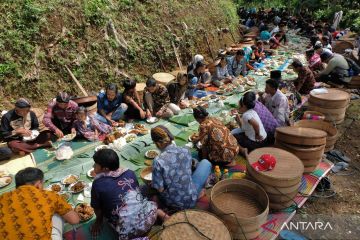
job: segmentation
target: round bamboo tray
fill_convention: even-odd
[[[161,72],[160,73],[156,73],[152,76],[156,81],[156,82],[165,86],[171,81],[175,79],[175,76],[171,75],[173,74]]]
[[[301,184],[301,180],[300,178],[299,182],[291,186],[285,187],[276,187],[269,185],[267,184],[269,183],[259,183],[264,190],[265,190],[267,194],[289,194],[295,191],[299,191],[298,190]],[[256,181],[256,179],[248,172],[246,176],[250,181]]]
[[[299,158],[293,154],[287,151],[277,148],[265,147],[267,148],[260,148],[253,151],[249,154],[247,164],[247,170],[256,180],[256,182],[262,183],[266,183],[272,186],[277,187],[286,187],[294,185],[298,183],[301,179],[303,172],[303,165]],[[276,159],[276,164],[273,170],[259,172],[255,170],[252,166],[252,164],[258,161],[262,154],[269,154],[273,155]]]
[[[279,140],[276,140],[275,143],[276,146],[292,153],[296,156],[302,161],[308,159],[312,159],[317,158],[315,159],[321,158],[324,152],[325,145],[315,146],[302,146],[285,143]]]
[[[150,167],[145,167],[145,168],[141,170],[140,175],[140,177],[145,184],[150,184],[151,182],[151,180],[149,180],[145,179],[145,176],[150,173],[152,172],[152,166],[148,166]]]
[[[304,169],[304,173],[308,173],[309,174],[313,172],[317,169],[318,165],[314,166],[306,167]]]
[[[146,86],[146,83],[137,83],[135,88],[138,93],[143,93]]]
[[[346,49],[354,49],[354,44],[350,41],[338,40],[340,41],[337,41],[335,45],[332,50],[333,50],[333,52],[340,54],[344,54]]]
[[[310,104],[308,108],[308,109],[321,112],[322,113],[325,115],[325,121],[330,122],[337,124],[343,122],[346,112],[346,107],[337,109],[336,108],[332,109],[329,109],[316,106]]]
[[[77,106],[82,106],[86,108],[89,113],[95,113],[97,110],[97,96],[89,96],[85,97],[78,97],[73,99],[71,99],[79,105]]]
[[[204,238],[201,234],[205,235],[207,239],[220,240],[232,240],[231,234],[223,222],[219,218],[214,215],[210,213],[205,211],[192,209],[193,210],[186,210],[178,212],[173,215],[163,224],[164,230],[161,231],[159,238],[161,240],[181,240],[186,239],[203,240]]]
[[[253,239],[258,237],[263,229],[261,227],[267,220],[269,208],[269,200],[267,195],[260,185],[245,179],[228,179],[218,182],[212,189],[210,197],[210,204],[212,211],[222,219],[228,227],[234,239]]]
[[[293,200],[290,200],[285,202],[279,203],[270,203],[269,205],[270,209],[275,210],[281,210],[291,207],[291,206],[296,204],[295,203]]]
[[[322,130],[326,132],[327,132],[326,143],[326,144],[325,148],[328,149],[333,148],[333,147],[337,140],[338,136],[338,132],[337,128],[333,125],[331,123],[327,122],[312,120],[301,120],[297,122],[295,122],[294,126],[302,127],[306,127],[311,128]]]
[[[350,94],[346,92],[338,89],[334,89],[330,88],[331,89],[327,89],[329,93],[321,94],[316,94],[310,93],[309,103],[313,105],[318,106],[324,108],[330,108],[328,109],[337,108],[343,108],[348,106],[350,99]]]
[[[293,192],[288,194],[275,194],[267,193],[269,198],[270,203],[280,203],[287,202],[294,199],[297,195],[298,194],[298,190],[297,190]]]
[[[326,144],[326,137],[327,135],[325,131],[310,128],[296,127],[290,126],[292,127],[280,127],[276,129],[275,135],[275,139],[277,139],[283,142],[293,144],[301,145],[314,146]]]

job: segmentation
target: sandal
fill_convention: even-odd
[[[334,149],[330,151],[327,154],[338,159],[340,161],[347,162],[348,164],[351,160],[350,158],[345,155],[345,154],[338,150]]]
[[[335,173],[337,173],[343,170],[346,170],[349,166],[349,164],[345,162],[339,162],[337,163],[332,167],[331,171]]]

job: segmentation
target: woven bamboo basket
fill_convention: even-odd
[[[216,216],[208,212],[203,211],[193,209],[195,210],[186,210],[178,212],[171,216],[163,225],[163,229],[159,235],[159,240],[181,240],[186,239],[199,240],[203,240],[206,235],[206,239],[219,240],[230,240],[232,239],[231,235],[229,231],[222,220]],[[203,234],[204,236],[200,235]]]
[[[267,184],[269,183],[259,183],[266,193],[273,194],[289,194],[293,192],[298,190],[301,184],[301,179],[299,182],[292,186],[284,187],[276,187],[269,185]],[[256,182],[257,180],[248,172],[246,176],[246,177],[248,180]]]
[[[309,102],[312,105],[324,108],[330,108],[328,109],[339,108],[343,108],[348,106],[349,104],[350,98],[350,94],[342,90],[329,88],[331,89],[327,89],[329,93],[319,94],[310,93]]]
[[[355,88],[359,88],[360,86],[360,75],[356,76],[353,76],[351,80],[348,84],[349,87]]]
[[[300,145],[312,146],[316,146],[326,144],[326,138],[327,134],[325,131],[309,128],[297,127],[292,126],[288,127],[280,127],[276,129],[275,135],[275,139],[279,140],[286,143]]]
[[[309,104],[308,110],[318,111],[324,114],[325,116],[325,121],[330,122],[335,124],[339,124],[343,122],[345,117],[346,111],[346,107],[340,108],[335,108],[331,109],[319,107],[312,104]]]
[[[292,186],[300,182],[303,174],[303,165],[299,158],[293,154],[287,151],[277,148],[265,147],[267,148],[260,148],[253,151],[249,154],[247,164],[247,172],[256,179],[256,182],[260,184],[265,183],[272,186],[277,187],[285,187]],[[276,159],[276,164],[273,170],[267,171],[263,171],[257,172],[252,166],[252,164],[258,161],[262,154],[269,154],[273,155]]]
[[[298,190],[295,191],[291,193],[285,194],[278,193],[280,194],[275,194],[267,193],[269,198],[270,203],[282,203],[287,202],[294,199],[297,195],[298,194]]]
[[[152,76],[156,81],[156,82],[165,86],[171,81],[175,79],[175,76],[169,73],[159,72],[161,73],[156,73]]]
[[[333,52],[340,54],[344,54],[346,49],[352,49],[354,48],[354,44],[350,41],[339,40],[333,48]]]
[[[288,200],[288,201],[280,203],[270,203],[269,205],[270,209],[275,210],[282,210],[290,207],[295,204],[294,200]]]
[[[308,173],[308,174],[313,172],[317,169],[318,165],[314,166],[312,166],[306,167],[304,169],[304,173]]]
[[[321,158],[324,152],[324,145],[316,146],[303,146],[285,143],[279,140],[275,140],[275,145],[280,148],[290,152],[297,156],[301,161],[309,159],[312,159],[317,158],[315,159]]]
[[[248,180],[242,179],[228,179],[219,182],[212,188],[210,199],[210,205],[213,212],[223,220],[228,227],[234,239],[253,239],[258,237],[261,232],[261,227],[267,220],[269,209],[269,200],[267,195],[260,185]]]
[[[319,121],[313,120],[301,120],[297,122],[295,122],[294,126],[305,127],[317,129],[327,132],[325,151],[325,153],[328,149],[332,149],[334,146],[337,140],[338,136],[338,131],[336,127],[332,124],[328,122]]]

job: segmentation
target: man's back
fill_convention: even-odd
[[[5,193],[0,196],[0,233],[1,239],[51,239],[52,223],[52,217],[55,213],[60,215],[64,215],[72,209],[68,203],[56,193],[39,189],[34,186],[28,185],[24,185],[11,192]]]

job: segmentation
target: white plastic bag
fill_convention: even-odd
[[[73,155],[73,151],[69,145],[68,144],[64,144],[60,146],[56,151],[55,156],[56,154],[56,159],[59,160],[66,160],[71,159]]]

